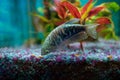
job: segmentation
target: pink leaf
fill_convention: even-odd
[[[60,1],[61,0],[54,0],[54,2],[56,6],[59,5]]]

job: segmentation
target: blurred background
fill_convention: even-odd
[[[45,27],[44,26],[44,24],[42,24],[42,20],[46,20],[43,16],[50,20],[52,17],[49,16],[52,15],[56,15],[49,13],[50,9],[51,10],[49,6],[45,5],[48,4],[45,2],[51,2],[52,4],[52,0],[0,0],[0,47],[10,47],[25,46],[29,47],[33,45],[38,44],[38,45],[42,43],[45,37],[48,33],[47,32],[50,32],[52,30],[50,26],[54,24],[51,24],[47,25],[47,30],[46,34],[44,36],[43,31],[44,31],[41,26]],[[112,13],[112,18],[115,24],[115,32],[117,36],[120,36],[120,9],[119,11],[113,12]],[[96,5],[100,4],[104,2],[111,2],[113,1],[120,5],[120,0],[98,0],[98,1]],[[87,0],[80,0],[80,4],[83,5],[89,1]],[[74,2],[76,0],[69,0]],[[48,11],[48,14],[47,12]],[[38,16],[39,15],[41,16]]]

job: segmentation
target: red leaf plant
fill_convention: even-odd
[[[103,5],[94,7],[94,4],[97,3],[92,0],[89,0],[81,9],[77,7],[71,3],[66,0],[63,1],[59,0],[54,0],[55,2],[56,3],[58,16],[62,19],[65,19],[68,15],[68,11],[73,17],[81,19],[80,20],[80,24],[85,25],[87,19],[88,21],[90,18],[91,17],[96,15],[102,10],[106,7],[104,6]],[[102,18],[97,18],[95,21],[95,23],[99,24],[99,27],[97,29],[98,32],[102,30],[103,28],[104,30],[104,25],[109,24],[111,23],[109,19],[110,18],[104,17],[100,17]],[[82,49],[83,51],[83,45],[82,44],[80,45]],[[83,42],[79,42],[81,43]],[[100,27],[101,26],[103,27]]]
[[[67,17],[67,13],[65,8],[60,1],[61,0],[54,0],[54,2],[56,6],[56,10],[58,14],[58,15],[61,19],[65,19]]]
[[[57,8],[57,10],[59,17],[63,19],[67,17],[68,11],[72,14],[72,16],[76,18],[80,18],[80,24],[85,24],[86,20],[91,17],[96,15],[97,14],[103,9],[106,7],[101,5],[102,6],[98,6],[94,7],[92,6],[97,2],[93,2],[93,0],[89,0],[88,3],[83,6],[81,10],[71,3],[67,1],[54,0]],[[101,23],[109,24],[105,22],[103,22],[109,19],[105,18],[103,19],[105,20]]]
[[[100,17],[102,18],[97,18],[96,21],[96,23],[103,25],[106,24],[110,24],[111,22],[109,18],[105,17]]]
[[[106,27],[105,25],[107,24],[110,24],[111,22],[109,18],[105,17],[99,17],[101,18],[97,18],[95,22],[95,23],[100,24],[97,29],[97,32],[99,32],[107,28]]]

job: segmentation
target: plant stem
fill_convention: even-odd
[[[80,44],[80,48],[83,52],[84,51],[83,42],[81,40]],[[86,19],[82,20],[80,20],[80,24],[82,25],[86,25],[85,24]]]
[[[84,51],[83,42],[80,42],[80,47],[82,51]]]
[[[109,18],[111,22],[111,28],[112,36],[114,36],[114,39],[117,40],[118,40],[118,36],[117,38],[115,31],[115,26],[113,20]]]

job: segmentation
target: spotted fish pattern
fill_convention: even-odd
[[[71,43],[84,40],[88,38],[89,35],[90,37],[89,33],[90,33],[89,27],[85,26],[87,25],[73,24],[65,24],[61,25],[56,28],[48,35],[43,44],[41,50],[41,54],[44,55],[54,51],[57,49],[61,48],[69,44],[70,43]],[[92,32],[92,34],[95,36],[93,37],[97,36],[95,34],[97,33],[93,33],[93,31]],[[87,32],[88,30],[89,32]],[[94,31],[95,32],[95,29]]]

